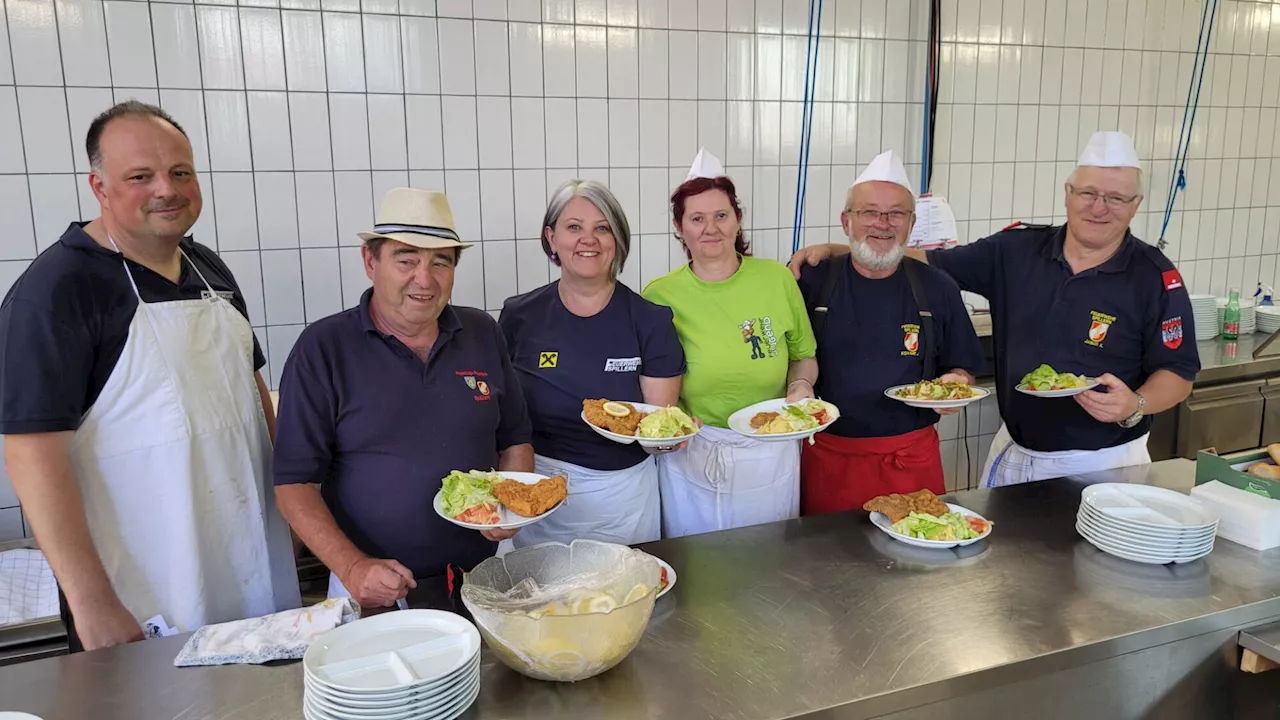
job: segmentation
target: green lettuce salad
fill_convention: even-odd
[[[1086,377],[1070,373],[1058,373],[1049,365],[1043,364],[1023,377],[1021,383],[1027,386],[1031,391],[1040,392],[1054,390],[1072,389],[1086,387],[1090,384],[1090,380]]]
[[[454,517],[477,505],[490,504],[496,506],[498,502],[492,491],[493,485],[503,479],[497,472],[474,470],[466,472],[454,470],[442,481],[442,506],[449,517]]]
[[[657,410],[647,415],[640,422],[638,428],[638,437],[655,439],[681,437],[695,432],[697,428],[691,417],[677,407],[666,407]]]
[[[894,532],[917,539],[944,541],[960,541],[980,538],[980,533],[976,532],[963,514],[953,512],[937,517],[928,514],[913,512],[890,527]]]

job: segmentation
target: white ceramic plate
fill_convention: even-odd
[[[1099,526],[1087,516],[1079,515],[1077,519],[1077,526],[1083,528],[1096,539],[1140,552],[1147,552],[1155,554],[1195,554],[1211,548],[1215,540],[1215,535],[1210,535],[1203,538],[1158,540],[1139,537]]]
[[[1034,391],[1030,389],[1028,384],[1020,384],[1015,387],[1017,391],[1034,397],[1051,398],[1057,398],[1074,396],[1092,390],[1100,385],[1096,380],[1091,378],[1088,385],[1083,387],[1066,389],[1042,391]]]
[[[670,591],[677,581],[677,575],[673,567],[665,561],[652,555],[661,567],[667,571],[668,584],[657,593],[655,599],[660,598]]]
[[[620,444],[638,443],[643,447],[671,447],[686,441],[699,433],[697,429],[691,434],[669,438],[641,438],[637,436],[630,436],[611,432],[592,424],[588,422],[584,410],[580,414],[581,419],[598,434]],[[663,408],[656,405],[626,401],[618,401],[625,402],[643,413],[651,413]]]
[[[304,686],[309,693],[319,696],[333,704],[352,709],[378,710],[416,704],[436,694],[446,692],[451,688],[465,684],[469,677],[478,673],[481,657],[478,653],[473,659],[458,670],[442,679],[417,686],[407,690],[375,694],[369,693],[348,693],[325,685],[308,672],[304,672]]]
[[[1132,538],[1148,541],[1190,541],[1208,539],[1216,534],[1217,525],[1191,530],[1176,528],[1152,528],[1128,523],[1124,520],[1109,516],[1086,504],[1082,503],[1077,516],[1089,519],[1094,525]]]
[[[480,687],[478,682],[472,690],[459,698],[452,704],[435,710],[414,714],[404,718],[396,718],[396,720],[452,720],[462,715],[475,700],[479,693]],[[317,710],[309,703],[304,700],[304,719],[309,720],[372,720],[364,716],[354,716],[347,714],[336,715],[332,713]]]
[[[533,517],[525,517],[515,514],[499,503],[498,512],[501,522],[494,524],[486,524],[470,523],[457,520],[447,514],[442,506],[443,494],[443,488],[436,495],[433,501],[433,506],[437,514],[450,522],[463,527],[480,530],[493,529],[513,529],[522,527],[539,521],[558,509],[564,502],[559,503],[543,514]],[[510,479],[526,484],[534,484],[548,477],[536,473],[514,472],[500,471],[499,474],[505,479]]]
[[[304,670],[322,685],[344,692],[381,694],[407,690],[448,677],[467,664],[480,650],[480,636],[476,627],[460,616],[449,612],[424,609],[410,609],[376,615],[341,626],[318,637],[303,655]]]
[[[982,400],[990,395],[990,391],[983,388],[973,387],[974,396],[967,399],[943,400],[923,400],[904,398],[897,395],[898,391],[914,387],[914,385],[900,385],[885,390],[883,395],[912,407],[931,409],[937,409],[958,408]]]
[[[1135,551],[1110,544],[1088,535],[1077,524],[1077,529],[1085,540],[1100,550],[1120,558],[1142,563],[1162,565],[1172,563],[1184,564],[1201,558],[1209,554],[1212,548],[1201,554],[1186,556],[1177,556],[1170,554],[1148,554]]]
[[[1219,519],[1218,514],[1206,505],[1182,493],[1154,486],[1120,483],[1101,483],[1086,487],[1082,493],[1082,503],[1086,503],[1104,515],[1115,518],[1128,525],[1157,529],[1173,529],[1196,530],[1215,527]]]
[[[789,441],[811,437],[815,433],[824,431],[840,417],[840,411],[834,404],[819,400],[824,403],[832,417],[831,421],[812,429],[796,432],[777,434],[758,434],[755,428],[751,428],[751,420],[757,413],[766,412],[781,412],[788,403],[784,397],[760,402],[734,412],[728,419],[729,428],[740,434],[762,442],[774,442]]]
[[[900,534],[892,530],[892,523],[887,516],[879,512],[871,512],[871,521],[875,526],[894,539],[907,544],[919,547],[943,549],[970,545],[985,539],[991,534],[993,526],[988,526],[987,531],[977,538],[960,541],[939,541],[914,538]],[[981,515],[956,504],[947,503],[950,511],[985,520]]]
[[[435,714],[455,706],[458,702],[478,688],[480,681],[479,672],[474,672],[458,685],[443,690],[414,703],[403,703],[378,709],[367,709],[346,707],[330,701],[315,693],[310,693],[303,699],[310,707],[313,713],[322,717],[333,717],[345,720],[407,720]]]

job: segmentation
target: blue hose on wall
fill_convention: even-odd
[[[823,0],[810,0],[807,37],[804,99],[802,104],[801,143],[799,153],[792,247],[793,254],[799,249],[803,233],[804,209],[807,190],[807,175],[812,133],[814,96],[816,89],[816,78],[818,67],[818,48],[820,37],[820,27],[823,5]]]

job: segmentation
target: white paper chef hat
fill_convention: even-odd
[[[701,147],[693,162],[685,181],[696,178],[715,178],[727,175],[720,160]]]
[[[851,187],[867,182],[879,181],[897,184],[907,189],[914,196],[915,194],[901,159],[893,150],[887,150],[874,158],[864,171],[860,174]]]
[[[1080,156],[1077,166],[1105,167],[1126,167],[1141,168],[1134,144],[1127,134],[1117,131],[1098,131],[1092,135]]]

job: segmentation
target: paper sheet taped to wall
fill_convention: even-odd
[[[958,243],[958,236],[955,217],[950,206],[944,197],[924,193],[916,200],[916,222],[907,246],[924,250],[953,247]]]

